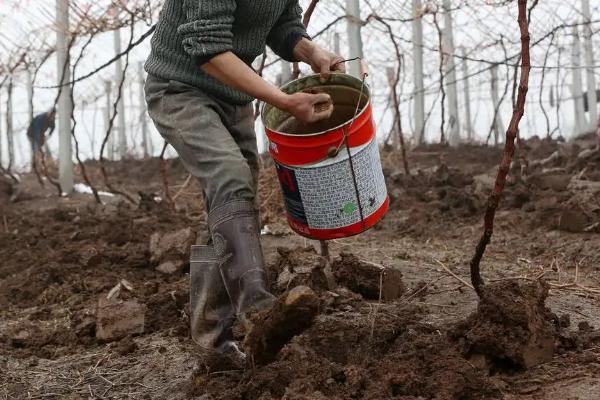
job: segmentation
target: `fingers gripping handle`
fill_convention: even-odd
[[[333,65],[332,67],[334,67],[339,64],[357,60],[359,60],[360,66],[360,72],[361,76],[363,79],[369,76],[370,74],[369,68],[367,62],[363,59],[360,57],[356,57],[354,58],[353,58],[342,60]]]

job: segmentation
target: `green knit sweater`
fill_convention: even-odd
[[[230,50],[249,65],[262,53],[266,44],[278,55],[288,61],[293,62],[293,48],[302,37],[307,37],[305,28],[301,20],[302,10],[297,0],[165,0],[151,44],[152,51],[144,67],[148,73],[163,79],[179,81],[197,87],[206,93],[233,104],[247,104],[254,98],[227,86],[203,72],[199,66],[214,56]]]

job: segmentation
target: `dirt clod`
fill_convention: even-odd
[[[144,327],[146,306],[134,300],[126,301],[112,301],[108,300],[103,296],[98,303],[96,326],[96,336],[99,340],[108,341],[118,340],[132,334],[139,334],[144,332]]]
[[[260,364],[272,360],[280,349],[294,336],[302,332],[312,324],[319,308],[319,300],[313,290],[305,286],[296,286],[286,296],[282,296],[271,308],[254,316],[252,322],[253,326],[247,334],[243,343],[243,347],[254,362]]]
[[[151,236],[149,247],[151,255],[151,261],[158,263],[169,261],[180,264],[189,259],[190,246],[195,242],[196,238],[194,234],[190,228],[186,228],[181,230],[164,234],[156,233]]]
[[[555,322],[556,318],[545,306],[545,301],[548,295],[548,287],[542,282],[532,282],[522,283],[515,281],[504,281],[484,287],[477,311],[456,327],[453,336],[462,342],[466,357],[483,355],[491,365],[528,368],[551,360],[554,354],[557,335]]]
[[[137,344],[132,339],[129,335],[119,341],[115,346],[114,349],[118,354],[123,355],[127,355],[135,352],[138,348]]]
[[[559,229],[569,232],[583,232],[589,223],[588,218],[580,209],[576,208],[569,208],[563,210],[559,218]]]
[[[282,247],[277,249],[278,256],[274,264],[269,267],[269,280],[272,284],[272,290],[276,293],[282,293],[294,286],[307,286],[318,292],[328,289],[328,280],[326,274],[324,260],[316,251],[314,247],[298,247],[293,249]]]
[[[359,260],[355,255],[348,253],[342,253],[339,258],[334,261],[332,265],[332,271],[339,284],[346,286],[351,290],[362,295],[365,299],[376,300],[380,298],[383,300],[393,300],[398,298],[406,291],[402,279],[402,273],[395,269]]]

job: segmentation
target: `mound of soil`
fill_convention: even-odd
[[[520,367],[528,368],[551,360],[554,354],[557,337],[557,317],[544,305],[548,294],[548,286],[541,282],[533,282],[521,283],[517,281],[504,281],[484,287],[477,311],[457,326],[451,336],[461,341],[466,356],[477,359],[483,357],[489,366]]]
[[[361,301],[352,306],[345,302],[341,302],[331,312],[318,316],[314,325],[283,348],[272,363],[241,373],[224,376],[196,377],[190,389],[191,393],[213,399],[326,399],[340,400],[353,399],[371,400],[389,398],[409,399],[428,398],[445,400],[458,399],[495,399],[498,391],[485,372],[477,368],[462,356],[459,350],[438,328],[421,322],[422,310],[417,307],[406,304],[382,304],[377,310]]]

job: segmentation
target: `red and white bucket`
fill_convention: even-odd
[[[312,75],[290,82],[281,88],[285,93],[308,91],[329,93],[333,101],[334,111],[330,119],[314,124],[301,124],[289,114],[269,105],[263,109],[262,119],[269,142],[269,151],[275,163],[285,203],[289,225],[298,234],[312,239],[323,240],[347,237],[366,231],[377,223],[385,214],[390,205],[380,160],[369,90],[362,81],[350,75],[335,73],[325,83],[321,82],[318,75]],[[345,144],[349,143],[351,158]]]

